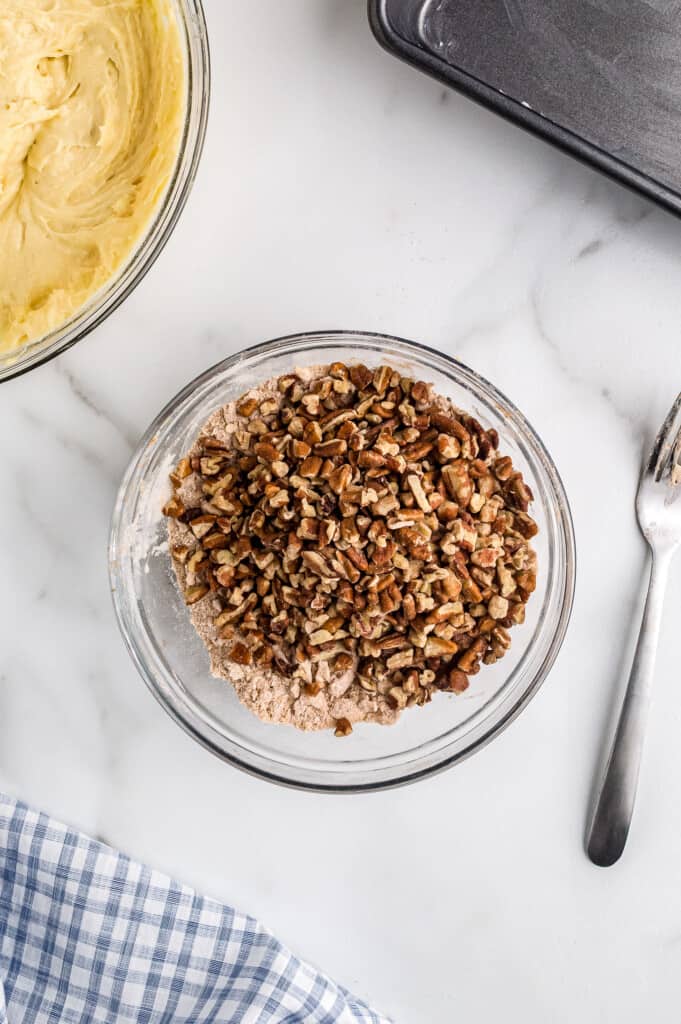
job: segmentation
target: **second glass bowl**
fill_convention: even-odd
[[[282,338],[239,353],[205,372],[176,396],[150,426],[124,477],[115,506],[110,543],[110,571],[114,603],[124,640],[142,677],[162,705],[189,734],[220,757],[260,777],[295,787],[326,791],[357,791],[379,789],[413,781],[454,764],[485,745],[522,710],[547,676],[563,641],[572,605],[575,576],[574,535],[568,503],[558,472],[537,434],[510,401],[466,366],[423,346],[388,336],[345,332],[330,332]],[[241,705],[228,681],[211,677],[207,652],[195,631],[174,576],[161,509],[171,490],[167,475],[189,449],[210,413],[263,381],[302,366],[335,362],[391,365],[408,375],[433,383],[436,391],[499,433],[501,454],[509,454],[536,496],[531,513],[541,529],[534,542],[538,557],[538,586],[527,607],[526,623],[513,629],[509,654],[494,666],[483,666],[464,695],[439,694],[425,707],[406,710],[395,726],[358,725],[350,737],[338,740],[332,732],[304,733],[289,726],[266,724]]]
[[[170,0],[177,19],[185,55],[186,89],[184,125],[174,172],[151,223],[129,257],[103,288],[97,291],[72,318],[45,337],[30,342],[17,352],[0,353],[0,382],[22,374],[42,364],[80,341],[112,313],[130,294],[140,282],[156,260],[171,235],[186,202],[198,169],[205,137],[210,99],[210,61],[207,29],[201,0]]]

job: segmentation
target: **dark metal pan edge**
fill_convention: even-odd
[[[466,96],[479,104],[554,146],[585,164],[605,174],[616,182],[655,202],[676,215],[681,215],[681,194],[624,162],[565,128],[540,115],[460,69],[437,59],[431,54],[398,34],[391,24],[388,15],[388,0],[368,0],[368,13],[372,31],[379,44],[388,52]]]

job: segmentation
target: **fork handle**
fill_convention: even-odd
[[[653,676],[666,587],[672,554],[664,551],[657,553],[653,552],[649,585],[643,618],[633,663],[609,759],[588,838],[587,851],[590,858],[595,864],[603,867],[612,865],[619,859],[626,843],[633,813],[645,733],[651,697]]]

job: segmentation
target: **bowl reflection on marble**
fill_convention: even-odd
[[[107,318],[131,293],[141,281],[157,259],[171,235],[183,210],[197,173],[203,149],[210,101],[210,59],[207,29],[201,0],[170,0],[170,6],[177,19],[185,63],[185,92],[184,119],[177,158],[169,181],[149,223],[136,245],[113,276],[66,322],[43,337],[29,340],[23,347],[0,353],[0,382],[27,372],[66,350],[82,339]]]
[[[536,433],[514,406],[490,384],[457,361],[418,344],[386,336],[348,332],[326,332],[279,339],[241,352],[205,372],[176,396],[150,425],[123,479],[114,510],[110,543],[110,573],[115,609],[124,640],[142,677],[165,709],[193,737],[218,756],[255,775],[290,786],[331,792],[379,789],[417,780],[454,764],[485,745],[523,709],[548,674],[565,636],[573,599],[575,568],[574,536],[568,502],[557,470]],[[433,383],[437,391],[499,433],[501,452],[510,455],[536,496],[531,511],[541,530],[534,541],[539,563],[537,589],[528,605],[525,625],[514,627],[512,648],[503,660],[482,669],[464,695],[438,693],[428,706],[407,710],[393,727],[360,723],[349,738],[337,739],[332,732],[310,733],[261,721],[240,703],[228,682],[211,676],[207,652],[193,626],[175,578],[167,543],[167,524],[160,511],[171,490],[167,475],[190,447],[210,413],[267,379],[305,365],[335,362],[389,363],[404,373]]]

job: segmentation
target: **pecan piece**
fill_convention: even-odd
[[[199,601],[209,593],[209,587],[204,584],[199,584],[188,587],[185,593],[185,600],[186,604],[191,606]]]

